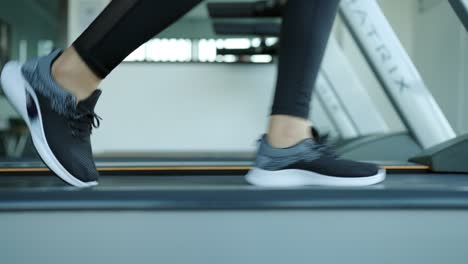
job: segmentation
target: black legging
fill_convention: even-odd
[[[277,84],[272,111],[273,115],[288,115],[308,119],[311,95],[323,56],[336,12],[339,0],[288,0],[283,17]],[[79,38],[73,44],[79,55],[97,76],[104,78],[134,50],[173,23],[195,6],[202,0],[113,0]]]

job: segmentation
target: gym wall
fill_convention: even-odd
[[[254,141],[265,129],[275,75],[275,65],[224,65],[124,63],[103,83],[104,94],[97,110],[106,118],[101,129],[94,134],[95,152],[105,152],[114,150],[133,151],[249,151],[254,149]],[[467,55],[461,56],[463,40],[452,42],[447,46],[445,39],[464,39],[459,32],[463,29],[456,19],[446,1],[435,1],[379,0],[381,6],[405,47],[419,69],[451,123],[458,133],[468,132],[468,122],[462,118],[462,114],[467,112],[467,96],[462,89],[467,82],[463,74],[463,66],[468,61]],[[341,25],[337,22],[335,34],[366,85],[392,130],[399,131],[405,129],[382,90],[358,52],[357,48]],[[204,7],[200,6],[182,21],[162,33],[163,36],[171,36],[183,33],[188,36],[214,36],[205,15]],[[80,33],[79,22],[73,22],[79,8],[70,3],[70,21],[69,25],[70,41]],[[97,10],[105,5],[107,0],[94,1],[82,0],[70,2],[95,5]],[[119,106],[128,97],[135,103],[130,107],[123,109]],[[185,23],[195,25],[190,31],[186,31]],[[129,135],[133,136],[122,142],[116,140]],[[440,61],[447,62],[440,67]]]
[[[135,151],[249,151],[254,149],[254,141],[265,129],[275,77],[275,65],[259,65],[168,64],[139,63],[123,63],[103,84],[104,95],[96,111],[105,118],[102,127],[94,134],[95,152],[105,152],[114,150]],[[465,116],[468,111],[467,71],[468,57],[468,36],[445,0],[379,0],[380,4],[449,120],[458,133],[468,132],[468,120]],[[349,36],[338,22],[335,28],[335,34],[360,75],[393,131],[403,130],[403,126],[374,78],[359,55]],[[86,23],[104,7],[108,0],[71,0],[68,6],[68,39],[69,43],[86,27]],[[55,29],[49,25],[50,21],[45,13],[33,23],[21,23],[14,9],[0,8],[0,14],[17,24],[17,31],[22,35],[13,35],[14,42],[26,38],[48,38]],[[183,33],[187,37],[203,36],[212,38],[213,34],[206,19],[206,12],[201,5],[183,21],[163,32],[162,36],[171,36]],[[13,115],[13,111],[6,102],[0,101],[0,113],[4,116]],[[10,6],[25,4],[28,0],[9,1]],[[124,98],[134,102],[128,107],[122,108]],[[186,23],[192,25],[191,30],[187,31]],[[12,51],[17,58],[17,48]]]

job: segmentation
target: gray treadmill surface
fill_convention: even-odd
[[[98,168],[105,167],[148,167],[175,166],[179,167],[188,166],[218,166],[222,167],[231,166],[252,166],[253,162],[249,160],[224,160],[220,161],[216,160],[212,161],[208,160],[163,160],[145,159],[123,160],[116,159],[114,160],[103,160],[99,159],[96,161],[96,165]],[[42,161],[36,160],[32,160],[25,162],[18,162],[0,161],[0,168],[47,168]]]
[[[48,210],[219,210],[242,209],[434,209],[468,209],[468,176],[461,174],[389,174],[385,183],[372,186],[357,188],[315,187],[287,188],[262,188],[248,185],[240,175],[180,176],[102,176],[99,186],[84,191],[68,186],[55,177],[49,176],[1,176],[0,181],[0,211]]]
[[[239,166],[243,167],[248,166],[253,166],[254,162],[249,159],[224,159],[220,160],[192,159],[156,159],[152,158],[116,159],[117,158],[109,159],[98,159],[96,161],[96,167],[101,168],[144,167],[207,167],[234,167]],[[15,160],[0,160],[0,169],[21,168],[47,168],[41,160],[30,159],[32,160],[23,160],[19,161]],[[367,162],[371,162],[383,166],[418,166],[418,164],[404,161],[384,160],[361,160]]]

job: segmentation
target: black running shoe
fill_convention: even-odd
[[[75,97],[60,87],[53,79],[51,72],[51,64],[61,54],[57,51],[47,56],[35,59],[22,65],[17,62],[9,62],[4,68],[1,75],[1,82],[5,95],[21,116],[29,128],[33,143],[39,155],[47,166],[58,176],[66,182],[77,187],[88,187],[97,185],[98,173],[93,160],[90,136],[93,127],[99,127],[99,118],[93,111],[102,91],[97,90],[87,99],[77,104]]]
[[[364,186],[376,184],[382,182],[385,178],[386,173],[384,169],[380,169],[374,164],[358,162],[341,159],[326,145],[316,143],[313,139],[306,139],[296,145],[289,148],[282,149],[273,147],[267,142],[266,135],[261,140],[254,168],[252,168],[246,176],[246,179],[249,183],[260,186],[279,187],[287,187],[313,185],[332,186]]]

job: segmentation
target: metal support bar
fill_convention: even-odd
[[[350,31],[385,90],[409,131],[424,148],[430,147],[454,138],[456,135],[443,113],[425,84],[416,68],[410,59],[392,28],[375,0],[343,0],[340,6],[340,12]]]
[[[468,31],[468,0],[449,0],[449,2],[457,15],[463,24],[466,30]]]

